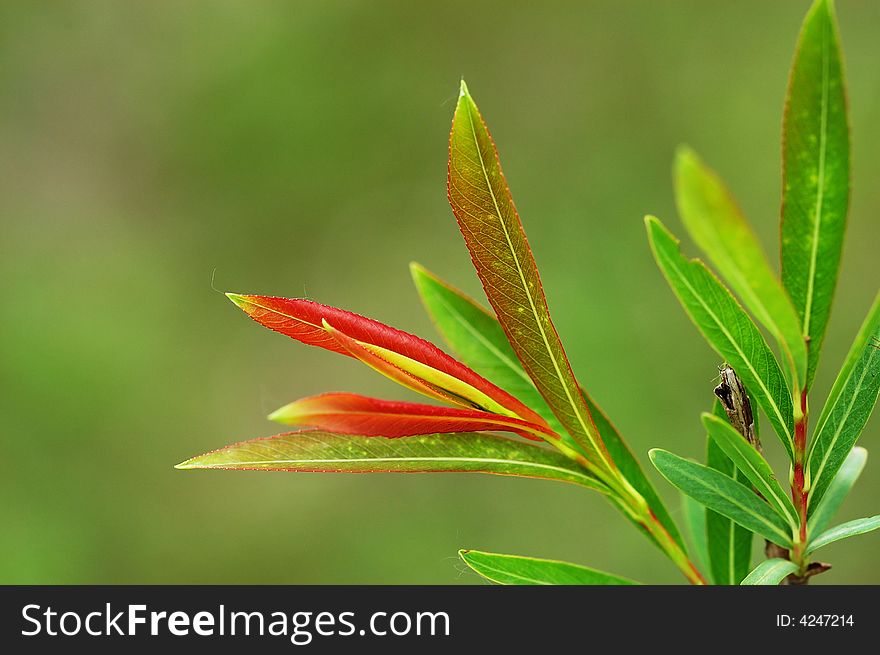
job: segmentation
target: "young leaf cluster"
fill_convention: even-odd
[[[699,560],[717,584],[773,584],[808,571],[808,556],[826,544],[877,528],[878,516],[827,528],[865,464],[865,451],[854,446],[874,406],[880,387],[880,304],[876,299],[817,421],[812,440],[807,441],[808,393],[817,367],[837,277],[849,197],[849,140],[842,64],[832,3],[817,0],[804,22],[793,66],[785,112],[781,274],[776,274],[754,232],[721,179],[691,149],[680,148],[675,161],[675,194],[683,226],[715,269],[681,254],[678,239],[655,217],[646,218],[649,241],[657,264],[695,326],[743,384],[742,402],[756,401],[754,425],[734,427],[719,406],[702,417],[707,436],[707,466],[656,448],[649,457],[661,474],[687,496],[686,513]],[[477,105],[462,80],[449,139],[447,189],[450,204],[488,302],[488,308],[417,263],[410,273],[426,310],[452,355],[419,337],[351,312],[303,299],[232,293],[226,295],[254,321],[293,340],[352,358],[427,400],[419,403],[334,392],[296,399],[270,414],[270,420],[300,429],[238,443],[184,461],[177,468],[334,472],[473,472],[554,480],[598,491],[670,559],[692,583],[705,583],[668,511],[617,429],[577,380],[552,320],[538,268],[503,173],[496,147]],[[499,584],[633,584],[631,580],[565,562],[464,550],[462,560],[481,576]],[[756,445],[758,407],[792,462],[792,491],[785,489]],[[749,573],[752,534],[764,538],[776,554]]]

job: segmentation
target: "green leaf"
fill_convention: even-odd
[[[188,460],[178,465],[179,469],[220,469],[355,473],[382,472],[414,473],[419,472],[473,472],[545,479],[573,483],[608,494],[609,489],[564,455],[533,445],[484,433],[440,434],[395,438],[353,436],[314,430],[288,433],[237,443]]]
[[[807,389],[813,380],[825,332],[837,279],[849,201],[849,133],[845,85],[839,39],[833,4],[830,0],[816,0],[806,17],[799,38],[789,81],[783,129],[783,191],[781,237],[781,257],[782,279],[799,315],[802,333],[809,341]]]
[[[645,500],[656,518],[680,547],[687,551],[679,530],[652,484],[648,479],[638,461],[622,437],[617,429],[604,412],[585,391],[581,390],[583,397],[589,408],[595,424],[607,449],[619,472]]]
[[[706,508],[706,534],[711,575],[716,585],[736,585],[746,576],[751,566],[752,532],[723,515]],[[708,467],[720,472],[745,486],[745,478],[731,460],[711,437],[707,436],[707,463]],[[716,399],[712,410],[721,420],[727,420],[720,402]]]
[[[799,524],[799,517],[790,498],[779,483],[770,466],[758,451],[738,432],[726,420],[704,412],[701,419],[710,436],[733,463],[745,476],[758,492],[782,518],[788,521],[792,529],[796,529]]]
[[[836,395],[830,400],[831,406],[823,415],[824,419],[817,427],[807,459],[808,482],[810,486],[808,510],[821,500],[829,485],[859,437],[875,406],[880,392],[880,347],[868,342],[862,348],[860,355],[848,372],[847,378]],[[880,325],[876,325],[873,336],[880,339]]]
[[[680,252],[678,240],[654,216],[647,216],[646,223],[649,239],[657,263],[688,315],[709,343],[736,371],[750,394],[765,412],[792,460],[794,423],[792,397],[780,368],[764,337],[732,295],[700,260],[687,260]]]
[[[495,145],[475,103],[463,81],[450,135],[448,171],[448,197],[486,294],[510,343],[526,371],[559,420],[584,451],[586,458],[601,471],[606,471],[613,482],[613,467],[607,463],[608,456],[590,414],[552,321],[536,264],[502,171]]]
[[[762,562],[753,570],[749,574],[740,584],[743,585],[778,585],[789,575],[798,571],[798,565],[788,560],[777,558],[772,558]]]
[[[553,430],[573,443],[524,370],[495,315],[462,292],[447,283],[417,263],[411,263],[410,268],[413,279],[423,304],[440,334],[461,361],[515,397],[542,416]]]
[[[880,528],[880,515],[876,515],[872,517],[857,519],[844,523],[829,529],[810,542],[807,549],[807,554],[811,553],[836,541],[867,533]]]
[[[640,584],[631,580],[582,566],[560,561],[491,553],[473,550],[460,550],[459,554],[463,561],[474,571],[488,580],[498,584],[511,585],[631,585]]]
[[[859,446],[852,449],[821,500],[810,514],[808,521],[808,535],[811,537],[824,531],[851,490],[864,468],[867,458],[867,451]]]
[[[854,340],[824,404],[820,416],[816,422],[817,426],[825,423],[828,414],[837,401],[845,386],[853,369],[864,352],[865,347],[871,343],[871,338],[877,334],[880,327],[880,292],[878,292]]]
[[[685,494],[680,494],[686,530],[690,537],[695,555],[700,568],[708,570],[710,561],[707,534],[707,511],[704,506]]]
[[[778,342],[797,381],[806,380],[807,353],[798,318],[791,302],[771,267],[756,235],[719,176],[702,162],[694,152],[687,148],[680,148],[676,156],[675,171],[676,200],[681,220],[689,234],[759,322],[765,326]]]
[[[661,474],[675,486],[705,506],[731,519],[745,528],[760,535],[776,544],[788,548],[791,544],[790,530],[784,520],[755,495],[753,491],[726,475],[703,465],[685,459],[661,449],[652,449],[649,454],[652,462]]]
[[[427,310],[442,336],[461,361],[517,398],[547,420],[550,427],[562,435],[568,443],[575,444],[561,426],[523,369],[495,316],[474,300],[417,264],[412,264],[411,270],[417,287]],[[581,389],[583,396],[604,444],[620,472],[648,503],[658,520],[684,550],[684,544],[678,529],[639,463],[603,410]]]

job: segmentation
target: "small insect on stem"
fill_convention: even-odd
[[[876,337],[871,337],[871,339],[868,345],[874,348],[879,349],[880,349],[880,338]]]
[[[749,398],[745,389],[732,367],[725,363],[719,367],[721,380],[719,384],[714,390],[715,395],[719,398],[731,424],[750,444],[760,452],[762,451],[760,442],[755,431],[753,414]]]

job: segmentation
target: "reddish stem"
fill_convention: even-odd
[[[644,527],[657,538],[667,553],[679,567],[691,583],[697,585],[707,585],[708,583],[701,573],[687,556],[680,548],[667,530],[659,520],[655,513],[649,508],[648,510],[649,522],[643,522]]]
[[[793,555],[797,563],[802,564],[802,550],[806,542],[807,532],[807,505],[808,495],[804,488],[805,482],[805,475],[804,471],[807,435],[807,394],[805,388],[801,394],[801,418],[795,423],[794,448],[794,469],[792,487],[792,497],[794,504],[800,515],[800,543],[796,544]]]

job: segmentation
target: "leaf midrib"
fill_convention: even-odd
[[[773,577],[775,577],[776,572],[780,569],[786,569],[791,567],[791,562],[782,561],[780,562],[774,562],[772,566],[765,568],[760,577],[754,579],[752,584],[757,585],[765,585],[770,583],[766,582]]]
[[[466,97],[467,114],[472,135],[480,165],[488,190],[493,202],[498,220],[504,234],[511,255],[515,263],[523,290],[528,300],[547,353],[554,367],[558,381],[562,384],[566,397],[580,424],[585,435],[601,459],[601,451],[585,421],[567,385],[564,380],[562,372],[551,347],[535,303],[524,275],[520,261],[512,242],[493,188],[488,175],[474,124],[470,98]]]
[[[760,470],[754,463],[751,458],[740,452],[740,457],[748,468],[754,473],[756,479],[760,481],[760,486],[764,488],[764,493],[774,499],[778,509],[781,509],[789,520],[789,523],[793,528],[797,526],[797,519],[794,507],[787,501],[787,497],[777,483],[773,484],[774,479],[772,470],[768,466],[766,471]],[[737,432],[737,439],[741,436]],[[749,444],[748,449],[753,447]],[[734,437],[730,435],[731,440]],[[738,463],[737,466],[742,465]]]
[[[822,26],[822,94],[820,118],[819,151],[819,165],[817,175],[817,187],[815,207],[815,217],[811,247],[810,265],[807,283],[808,284],[806,302],[804,310],[804,320],[802,328],[804,336],[809,336],[812,310],[816,271],[818,259],[819,236],[821,229],[821,214],[823,206],[824,193],[825,162],[827,146],[827,120],[828,106],[830,57],[828,51],[828,33],[824,20]]]
[[[849,417],[858,398],[862,387],[871,369],[871,365],[875,356],[875,348],[871,350],[860,375],[842,418],[838,424],[831,441],[825,450],[816,473],[813,484],[815,485],[821,478],[834,447],[841,435]],[[831,410],[822,425],[814,444],[820,443],[820,437],[832,415],[833,410]],[[843,385],[845,389],[847,385]]]
[[[788,498],[783,494],[781,497],[779,493],[782,489],[768,481],[762,473],[749,459],[744,457],[745,461],[749,468],[761,482],[765,492],[775,500],[778,509],[781,509],[789,520],[789,524],[793,527],[796,527],[797,521],[793,515],[794,507],[784,501]],[[765,472],[772,477],[772,471]]]
[[[736,576],[735,567],[736,552],[735,545],[735,537],[737,524],[727,517],[723,517],[727,520],[728,534],[728,584],[733,584]]]
[[[303,319],[299,317],[293,316],[275,308],[268,307],[255,301],[253,297],[245,296],[245,302],[277,315],[287,318],[295,322],[298,322],[318,329],[323,331],[323,327]]]
[[[739,292],[742,296],[750,298],[753,304],[753,312],[756,308],[761,311],[755,311],[755,315],[762,321],[772,335],[790,363],[793,375],[797,378],[797,369],[793,351],[771,310],[772,305],[765,302],[764,293],[776,294],[776,290],[762,284],[763,294],[753,289],[748,276],[741,272],[737,265],[733,265],[733,276],[738,279],[740,287]],[[771,282],[773,282],[773,273],[766,261],[766,257],[756,240],[757,257],[760,261],[759,266],[763,267]],[[792,308],[794,324],[797,327],[797,318]],[[773,299],[785,301],[784,297]],[[731,276],[731,271],[727,271],[728,276]]]
[[[523,581],[537,585],[553,585],[553,583],[540,580],[523,575],[514,573],[484,563],[474,564],[478,568],[477,573],[499,584],[506,584],[500,579],[507,577]],[[496,577],[492,577],[486,573],[490,574],[494,573]]]
[[[720,489],[712,486],[704,481],[698,476],[688,473],[685,469],[679,468],[679,472],[693,482],[695,482],[702,487],[711,491],[740,508],[749,515],[757,519],[777,535],[781,535],[785,543],[790,543],[790,537],[780,530],[780,528],[771,522],[765,517],[760,514],[755,512],[744,505],[734,497],[727,494]],[[725,517],[732,521],[734,520],[729,517]],[[718,510],[712,510],[719,513]]]
[[[389,349],[352,338],[358,345],[382,361],[400,371],[408,376],[433,388],[439,389],[442,393],[452,397],[452,403],[458,399],[463,399],[467,407],[475,408],[486,412],[525,420],[515,412],[502,404],[480,389],[457,377],[423,362]],[[424,372],[425,368],[438,378],[439,382],[433,382],[429,380],[427,375],[417,375],[417,371]],[[397,357],[415,370],[410,372],[394,361]],[[463,392],[471,393],[475,398],[467,397]]]
[[[846,522],[830,528],[824,531],[813,540],[807,547],[806,554],[809,554],[832,543],[855,536],[859,536],[875,530],[879,527],[875,524],[880,520],[880,514],[875,516],[856,519]]]
[[[761,314],[760,318],[779,341],[784,341],[767,305],[761,295],[755,289],[749,277],[740,266],[734,250],[723,238],[712,239],[716,247],[720,247],[729,263],[724,272],[728,278],[733,278],[732,286],[737,287],[740,295],[751,299],[751,303],[760,309],[754,313]],[[758,262],[757,266],[761,266],[772,278],[772,273],[766,263],[766,256],[760,249],[756,236],[752,231],[747,229],[748,235],[756,246],[756,258],[748,264],[754,265],[754,260]],[[737,215],[738,223],[744,223],[746,219]]]
[[[544,438],[556,436],[551,430],[545,431],[539,426],[524,420],[493,413],[486,412],[487,416],[459,416],[443,414],[420,414],[412,412],[404,412],[398,413],[387,411],[328,409],[324,410],[307,412],[298,418],[308,420],[313,417],[330,416],[357,416],[369,419],[374,417],[381,418],[404,419],[434,421],[445,421],[469,423],[476,422],[516,428],[538,435]]]
[[[747,367],[752,373],[756,381],[765,394],[780,421],[781,427],[784,429],[786,437],[790,446],[792,445],[792,438],[786,422],[782,416],[778,406],[773,397],[752,364],[750,360],[740,348],[719,318],[703,300],[690,283],[687,278],[678,267],[672,258],[666,257],[667,261],[670,261],[671,265],[693,296],[709,315],[745,363]]]
[[[580,478],[589,482],[590,486],[596,486],[597,481],[576,471],[551,465],[529,461],[488,458],[454,457],[376,457],[372,458],[344,458],[310,459],[286,459],[227,461],[218,464],[194,465],[193,468],[211,468],[217,466],[229,467],[251,465],[318,464],[357,463],[395,463],[418,462],[454,462],[507,465],[521,466],[552,471],[569,476]]]

